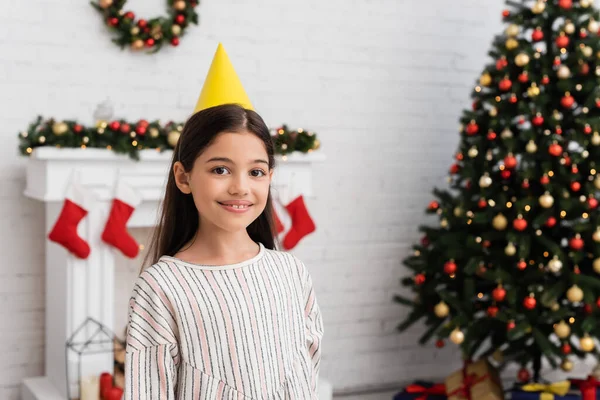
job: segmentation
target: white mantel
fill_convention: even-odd
[[[154,150],[141,150],[139,161],[133,161],[126,155],[119,155],[105,149],[60,149],[48,147],[34,149],[27,164],[27,180],[24,195],[45,203],[45,228],[47,233],[51,230],[62,208],[66,189],[73,173],[78,173],[81,184],[94,192],[97,202],[78,226],[78,234],[90,244],[91,255],[84,261],[73,256],[60,246],[46,239],[46,291],[45,376],[27,379],[23,383],[22,400],[66,399],[66,380],[65,343],[77,327],[88,317],[93,317],[112,331],[114,323],[114,249],[104,244],[100,239],[111,205],[113,188],[117,178],[122,179],[139,193],[142,200],[129,221],[128,227],[151,227],[155,225],[158,207],[163,197],[163,192],[172,155],[171,150],[161,153]],[[312,197],[312,163],[325,160],[325,156],[318,152],[309,154],[293,153],[285,157],[278,156],[273,185],[283,203],[298,195]],[[83,357],[83,375],[112,371],[113,354]],[[70,360],[70,371],[76,371],[75,360]],[[71,386],[72,394],[76,393],[77,386]]]

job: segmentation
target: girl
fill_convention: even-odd
[[[194,114],[186,123],[174,153],[160,219],[149,253],[153,265],[143,271],[136,282],[130,302],[125,374],[126,378],[125,399],[188,399],[192,400],[215,399],[315,399],[321,355],[322,321],[309,274],[302,262],[292,255],[275,250],[270,188],[274,165],[274,149],[268,128],[257,113],[237,105],[227,104],[208,108]]]

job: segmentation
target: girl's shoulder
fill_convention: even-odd
[[[286,251],[278,250],[265,249],[269,259],[275,264],[280,267],[286,267],[291,269],[297,272],[302,276],[306,271],[306,267],[304,263],[295,255]]]

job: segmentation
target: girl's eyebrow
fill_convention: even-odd
[[[210,159],[205,163],[216,162],[214,161],[222,162],[226,162],[235,165],[235,162],[232,160],[226,157],[214,157]],[[266,160],[260,159],[256,159],[251,162],[252,164],[257,163],[265,163],[263,164],[269,165],[269,164]]]

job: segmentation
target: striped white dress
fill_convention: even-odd
[[[188,263],[172,257],[164,256],[140,275],[135,285],[130,303],[125,370],[125,400],[152,399],[176,400],[291,399],[302,400],[317,399],[317,382],[320,364],[323,325],[309,273],[303,263],[291,254],[267,249],[260,243],[260,251],[255,257],[241,263],[221,266],[206,266]]]

